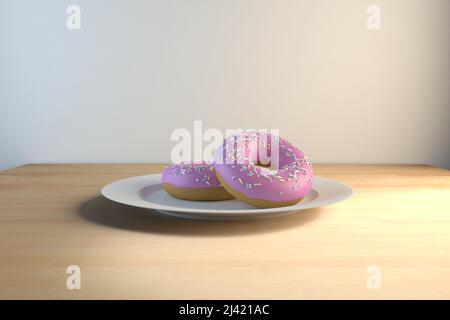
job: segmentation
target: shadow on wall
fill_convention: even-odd
[[[319,217],[322,210],[321,208],[304,210],[301,213],[288,215],[275,219],[270,219],[239,221],[204,221],[177,219],[163,216],[154,211],[146,209],[127,206],[109,200],[103,197],[96,197],[86,202],[80,206],[78,212],[81,217],[93,223],[113,228],[145,233],[151,233],[190,236],[223,236],[248,235],[275,231],[298,227],[312,222]]]
[[[27,163],[19,162],[8,162],[6,163],[0,163],[0,171],[5,170],[16,168],[22,166],[26,164]]]

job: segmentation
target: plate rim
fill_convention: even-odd
[[[238,217],[243,215],[254,216],[260,214],[290,212],[320,207],[327,205],[331,205],[350,198],[354,195],[354,190],[349,186],[333,179],[323,178],[317,175],[313,179],[313,190],[319,194],[312,200],[308,202],[300,202],[294,205],[290,206],[271,208],[228,209],[213,209],[185,208],[177,206],[173,206],[163,205],[153,202],[146,201],[137,194],[144,188],[157,185],[161,185],[161,173],[147,175],[135,176],[114,181],[104,186],[101,190],[101,194],[106,198],[117,203],[147,209],[160,211],[167,211],[187,214],[206,215],[216,214],[217,215],[226,215],[228,218],[233,216]],[[135,188],[129,190],[127,195],[133,197],[133,201],[121,199],[114,194],[119,186],[123,193],[124,186],[132,183]],[[326,194],[326,189],[331,186],[342,188],[342,193],[332,196]]]

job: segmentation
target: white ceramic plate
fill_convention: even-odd
[[[116,202],[132,206],[152,209],[164,214],[180,218],[207,220],[230,220],[253,219],[273,217],[295,212],[300,210],[319,207],[332,204],[347,199],[353,194],[353,190],[349,187],[339,182],[314,176],[313,188],[309,194],[300,202],[292,206],[264,209],[259,209],[237,200],[215,201],[191,201],[175,199],[167,194],[163,189],[161,183],[161,174],[150,175],[134,177],[114,182],[109,184],[102,189],[102,195],[107,198]]]

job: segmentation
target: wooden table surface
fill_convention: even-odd
[[[109,182],[127,177],[161,172],[163,165],[28,165],[0,172],[0,298],[79,299],[129,298],[162,299],[303,299],[366,298],[370,299],[413,298],[450,298],[450,174],[448,170],[424,166],[315,165],[315,175],[339,180],[353,187],[356,194],[350,199],[335,205],[306,211],[270,220],[229,222],[209,222],[178,220],[157,216],[148,211],[114,203],[100,196],[100,188]],[[66,267],[77,264],[81,269],[81,290],[66,289]],[[375,276],[369,266],[379,267],[381,288],[368,290],[367,281]]]

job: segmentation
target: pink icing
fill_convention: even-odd
[[[200,163],[183,163],[170,165],[165,168],[162,174],[162,183],[169,183],[177,187],[186,188],[216,188],[221,186],[221,185],[215,174],[213,165],[210,163],[202,162]]]
[[[272,141],[270,133],[264,138],[253,131],[245,131],[226,138],[216,153],[214,167],[216,171],[230,187],[252,199],[261,199],[275,202],[286,201],[291,201],[302,198],[308,194],[312,186],[313,173],[311,164],[303,152],[284,139],[280,137],[278,141],[274,146],[279,148],[279,158],[278,165],[272,164],[276,168],[269,168],[257,166],[255,162],[260,160],[258,148],[265,148],[269,156],[271,156]]]

